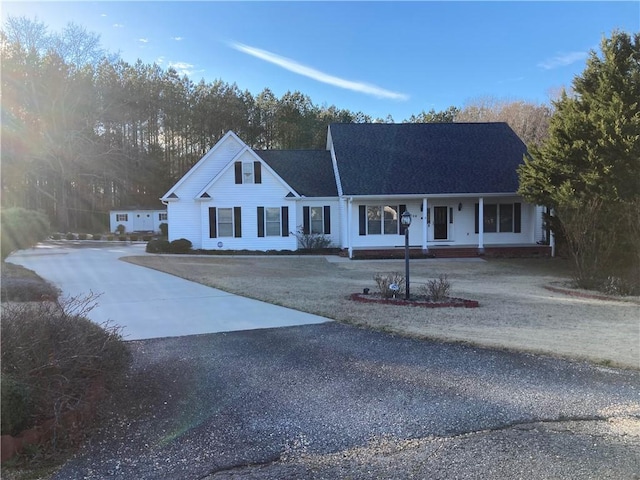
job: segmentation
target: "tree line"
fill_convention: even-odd
[[[46,212],[55,228],[61,231],[105,228],[108,210],[125,207],[157,207],[159,198],[229,130],[233,130],[250,146],[257,149],[290,149],[325,148],[327,126],[331,123],[394,122],[393,118],[373,118],[365,113],[314,104],[310,97],[298,91],[289,91],[278,98],[268,87],[255,95],[221,79],[195,82],[171,68],[164,69],[156,64],[128,63],[101,48],[99,37],[76,24],[69,24],[62,32],[50,34],[44,23],[24,17],[10,17],[0,32],[2,64],[2,207],[14,206]],[[460,108],[453,106],[442,112],[432,110],[411,116],[406,122],[507,121],[526,143],[536,144],[545,138],[552,110],[550,106],[517,101],[502,101],[490,98],[478,100]]]

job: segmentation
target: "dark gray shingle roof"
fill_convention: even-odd
[[[344,195],[442,194],[451,193],[503,193],[516,192],[518,188],[517,166],[523,162],[526,146],[506,123],[434,123],[430,124],[331,124],[330,129]]]
[[[301,195],[309,197],[329,197],[338,195],[330,152],[325,150],[254,150],[278,175]]]

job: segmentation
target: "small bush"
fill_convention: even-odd
[[[127,241],[127,239],[126,235],[119,235],[118,238],[119,241]]]
[[[446,275],[440,275],[438,279],[433,279],[428,281],[423,287],[423,294],[433,301],[439,301],[447,299],[449,296],[451,288],[451,284],[448,279]]]
[[[102,236],[101,234],[93,234],[92,237],[93,240],[101,240]]]
[[[48,418],[58,419],[62,413],[82,407],[86,401],[85,395],[96,377],[102,377],[108,388],[117,385],[123,377],[130,362],[130,353],[120,334],[120,329],[106,324],[99,325],[87,319],[86,314],[95,306],[93,294],[86,297],[67,298],[61,302],[47,302],[16,304],[9,304],[3,307],[1,328],[2,410],[2,434],[17,434],[19,429],[31,427]],[[18,415],[9,422],[5,422],[5,414],[7,407]],[[4,389],[6,378],[9,383],[8,389]]]
[[[117,235],[122,235],[126,232],[126,228],[123,224],[119,224],[116,228],[115,233],[119,234]]]
[[[0,404],[2,408],[2,414],[0,417],[0,431],[4,434],[9,432],[14,433],[18,433],[25,429],[29,426],[30,418],[30,413],[33,408],[31,403],[32,393],[28,385],[10,375],[0,374]]]
[[[168,235],[168,224],[163,222],[159,226],[160,231],[162,236],[167,237]]]
[[[107,238],[108,241],[112,241],[114,240],[114,236],[112,235],[108,235]]]
[[[331,245],[331,238],[323,234],[319,234],[305,233],[302,228],[298,228],[298,232],[294,233],[298,241],[300,248],[304,250],[319,250],[329,248]]]
[[[152,240],[152,236],[148,235],[143,235],[142,237],[142,241],[148,242]]]
[[[8,208],[0,210],[0,250],[1,258],[5,259],[11,252],[33,246],[38,242],[47,238],[50,230],[50,226],[48,218],[44,213],[37,211],[29,210],[22,208]]]
[[[52,239],[55,240],[61,240],[62,236],[61,234],[57,233],[53,233],[51,236]]]
[[[170,252],[180,254],[189,253],[192,247],[192,243],[190,240],[183,238],[175,240],[170,242]]]
[[[138,235],[134,234],[131,234],[129,238],[131,242],[132,241],[137,241],[138,239]]]
[[[147,253],[170,253],[171,245],[169,241],[162,239],[157,239],[155,240],[151,240],[147,243],[146,250]]]
[[[68,240],[75,240],[76,238],[74,234],[72,233],[67,233],[65,238]]]
[[[87,234],[83,233],[82,233],[78,235],[78,240],[86,240],[87,238]]]
[[[405,277],[403,274],[396,272],[390,273],[378,273],[374,275],[374,279],[383,298],[390,298],[403,292],[405,288]],[[397,286],[397,289],[393,288]]]

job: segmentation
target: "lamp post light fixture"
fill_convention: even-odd
[[[404,227],[405,239],[405,299],[408,300],[410,299],[410,290],[409,267],[409,229],[412,219],[410,212],[406,211],[401,215],[401,223]]]

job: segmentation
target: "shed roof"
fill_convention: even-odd
[[[344,195],[376,195],[472,193],[509,193],[518,191],[517,167],[523,162],[526,146],[506,123],[426,123],[422,124],[333,124],[329,127]]]

